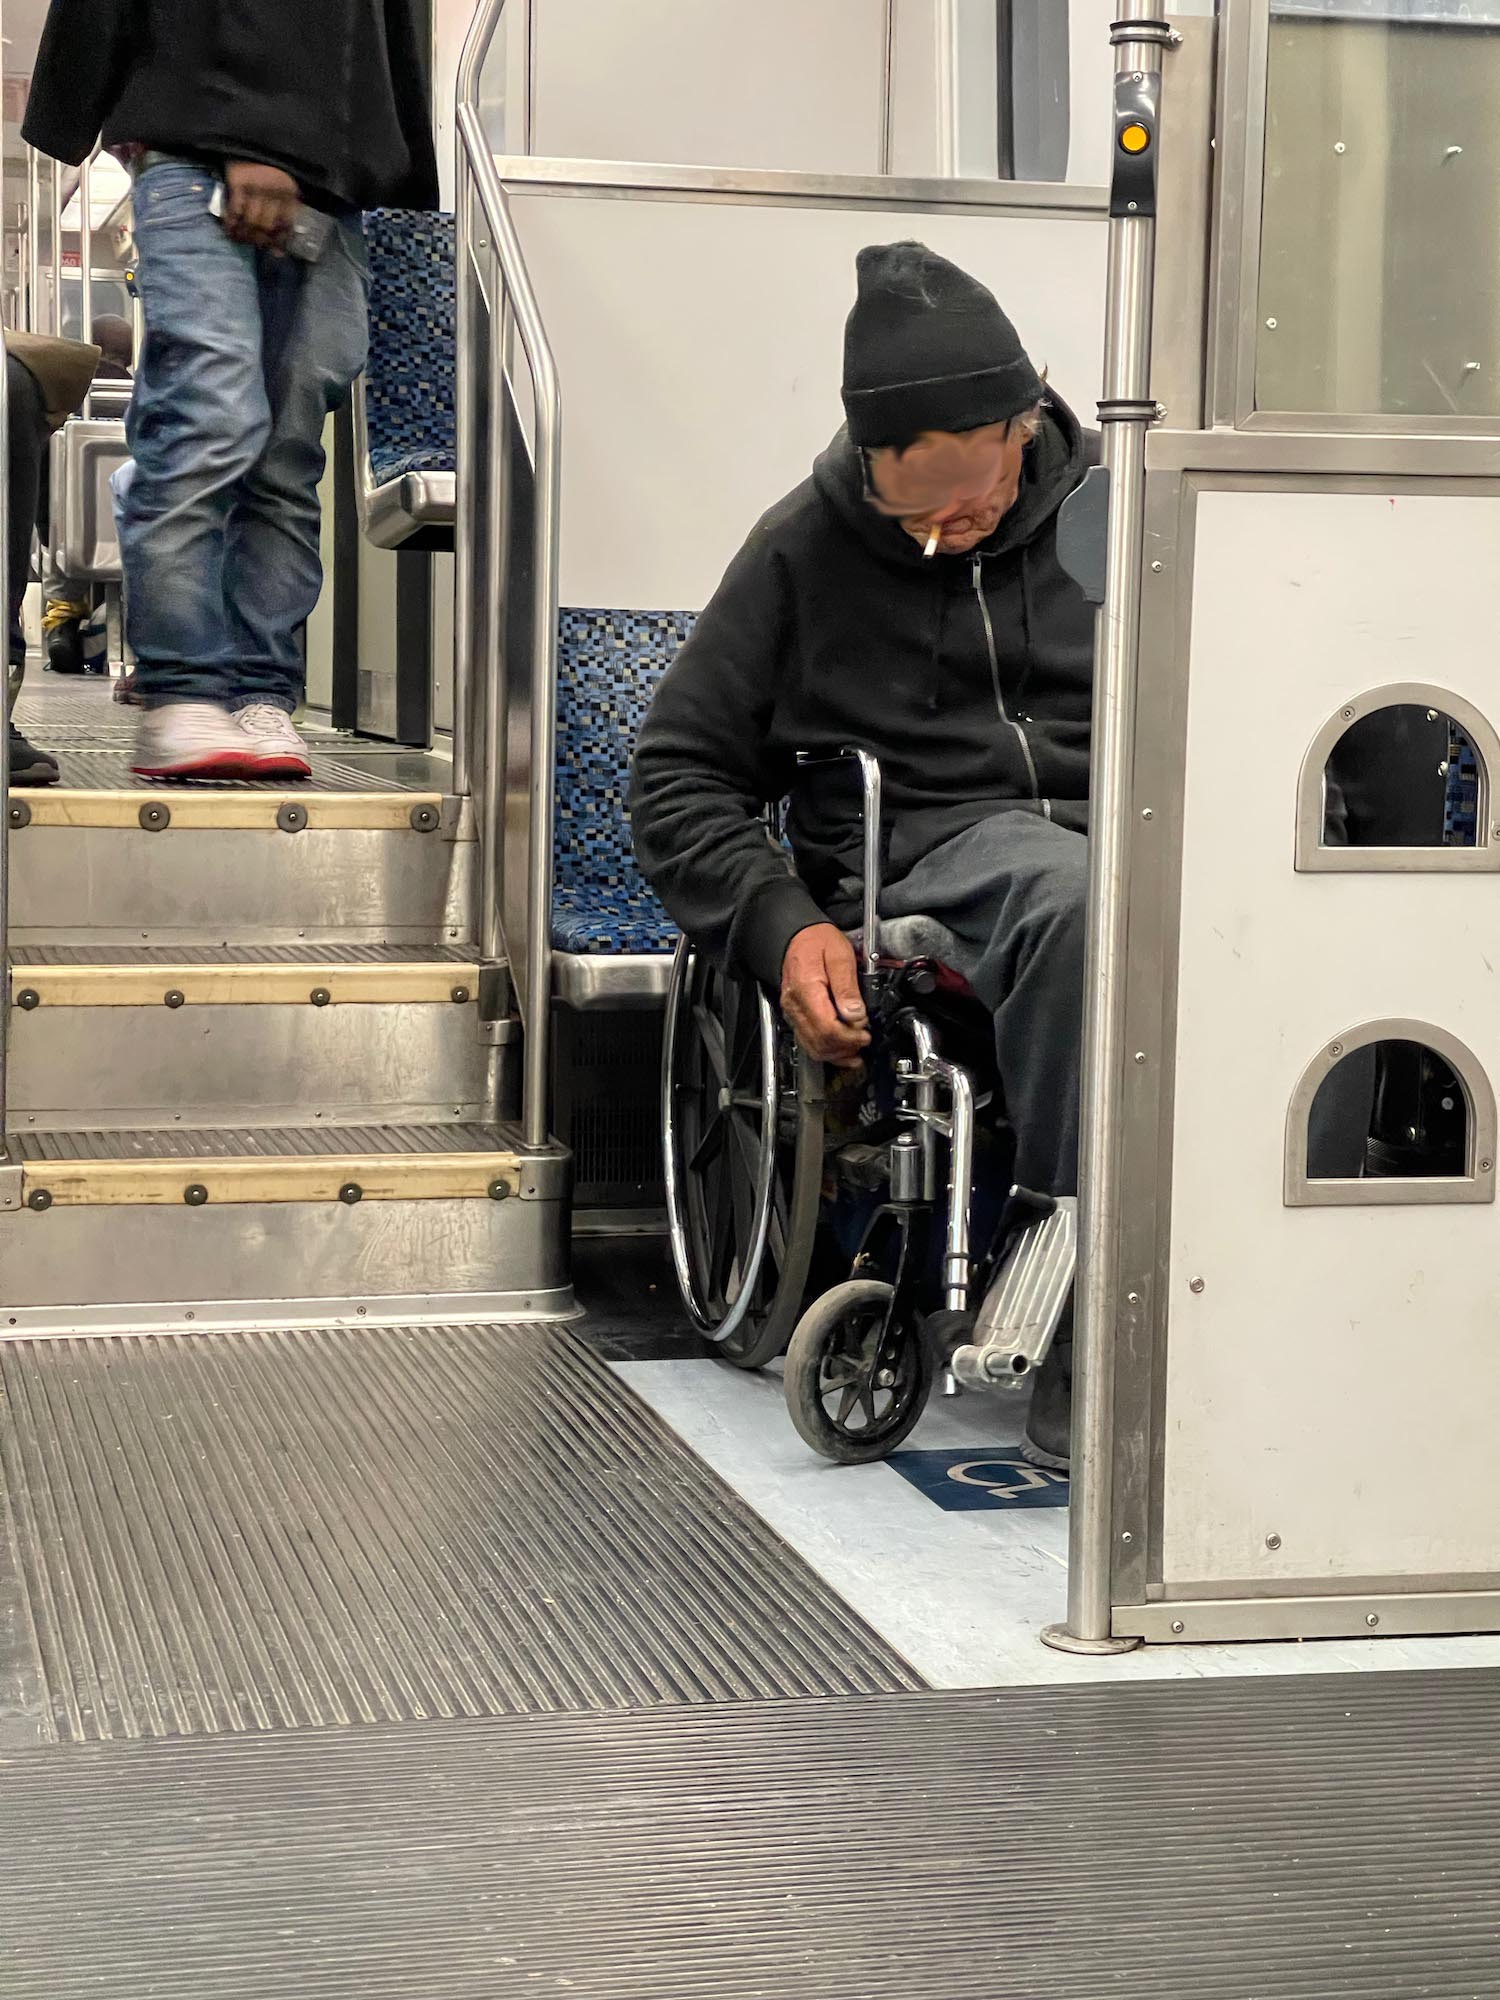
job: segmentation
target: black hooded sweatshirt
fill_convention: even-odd
[[[77,164],[102,133],[106,145],[133,144],[214,164],[242,159],[281,168],[298,181],[305,199],[325,208],[437,207],[438,184],[423,61],[408,0],[134,0],[51,0],[23,124],[25,140],[55,158]]]
[[[1094,611],[1057,559],[1056,512],[1097,456],[1097,441],[1054,396],[1026,459],[1018,499],[989,541],[970,555],[926,558],[912,536],[868,505],[860,454],[841,431],[807,480],[758,523],[660,685],[638,740],[629,802],[640,865],[676,922],[700,947],[775,986],[791,937],[814,922],[856,920],[861,869],[859,786],[852,770],[794,774],[797,751],[827,755],[849,746],[873,751],[883,768],[885,879],[896,881],[926,852],[998,810],[1024,808],[1086,830]],[[790,792],[797,878],[767,838],[762,809]]]

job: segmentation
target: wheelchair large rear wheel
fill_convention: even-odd
[[[696,1330],[735,1366],[757,1369],[782,1353],[801,1312],[817,1229],[822,1180],[823,1071],[794,1045],[756,984],[730,975],[684,941],[677,951],[667,1003],[662,1067],[665,1176],[672,1253],[683,1301]]]

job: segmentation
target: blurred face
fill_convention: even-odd
[[[937,531],[936,553],[963,555],[988,539],[1017,500],[1026,446],[1035,432],[1035,417],[1022,417],[963,433],[926,432],[902,452],[886,447],[866,452],[867,500],[877,511],[894,520],[924,549]]]

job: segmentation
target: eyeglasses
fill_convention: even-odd
[[[876,488],[873,467],[873,450],[867,447],[859,447],[863,500],[875,511],[885,518],[901,522],[926,521],[934,514],[947,512],[959,502],[929,502],[925,505],[901,504],[887,501]],[[1040,411],[1009,420],[1003,437],[997,440],[997,446],[1002,449],[1014,443],[1018,436],[1024,450],[1033,441],[1040,427]],[[985,491],[985,496],[1003,479],[1005,467],[998,463],[993,477]],[[981,496],[963,496],[974,498],[976,504]]]

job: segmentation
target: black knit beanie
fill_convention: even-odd
[[[986,287],[945,258],[915,241],[863,248],[857,255],[858,298],[846,321],[843,396],[852,441],[865,448],[907,442],[925,430],[961,432],[1021,415],[1041,400],[1044,388],[1010,321]]]

